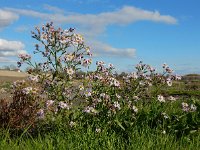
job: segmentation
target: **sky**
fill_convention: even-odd
[[[93,54],[93,65],[97,61],[103,60],[106,63],[113,63],[117,72],[130,72],[134,70],[134,66],[140,61],[149,64],[157,69],[158,71],[162,69],[162,64],[167,63],[173,69],[175,73],[179,74],[200,73],[200,10],[199,8],[200,4],[199,0],[115,0],[0,0],[0,67],[5,65],[16,64],[18,54],[23,53],[33,54],[34,46],[37,42],[35,39],[31,38],[31,31],[33,31],[35,26],[40,26],[45,23],[53,21],[55,26],[65,29],[72,27],[76,27],[76,32],[83,35],[86,43],[90,46]],[[37,60],[37,55],[34,59]]]

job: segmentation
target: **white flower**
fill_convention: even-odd
[[[192,111],[196,111],[197,107],[193,104],[191,104],[190,109]]]
[[[139,112],[138,111],[138,108],[135,106],[132,107],[132,108],[135,113]]]
[[[113,105],[114,107],[120,110],[121,109],[120,105],[116,100]]]
[[[71,75],[74,74],[74,70],[72,68],[68,68],[67,70],[67,74]]]
[[[168,100],[169,99],[171,101],[176,101],[176,98],[172,96],[169,96]]]
[[[166,119],[168,119],[170,117],[164,112],[160,114]]]
[[[110,83],[111,87],[113,84],[114,86],[119,87],[120,86],[120,82],[118,81],[114,78],[110,78]]]
[[[96,131],[98,133],[102,132],[101,131],[101,129],[100,128],[96,128],[95,132]]]
[[[163,129],[162,134],[166,134],[166,131],[164,130]]]
[[[122,97],[116,93],[116,97],[119,99]]]
[[[172,82],[171,79],[168,78],[166,82],[168,86],[172,86]]]
[[[83,84],[81,84],[80,83],[79,88],[80,91],[84,90],[84,88]]]
[[[73,127],[77,124],[75,122],[71,121],[70,120],[69,126],[71,127]]]
[[[72,54],[67,54],[67,56],[66,54],[64,58],[67,60],[65,61],[72,61],[74,59],[74,55]]]
[[[157,99],[158,99],[159,102],[165,102],[165,100],[163,96],[162,95],[158,95]]]

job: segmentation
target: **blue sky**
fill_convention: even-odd
[[[141,60],[159,69],[163,63],[166,63],[174,69],[175,73],[181,74],[194,73],[200,73],[200,63],[199,59],[200,55],[200,8],[200,1],[196,0],[145,0],[55,0],[0,0],[0,66],[12,64],[15,64],[19,53],[27,53],[32,54],[36,41],[31,38],[30,30],[34,30],[34,26],[40,25],[47,22],[53,21],[55,25],[60,26],[64,28],[75,27],[77,33],[83,34],[87,43],[91,48],[95,56],[93,59],[94,64],[96,60],[103,60],[107,63],[111,63],[115,65],[117,71],[133,71],[133,66]]]

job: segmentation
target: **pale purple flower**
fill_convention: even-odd
[[[39,76],[37,75],[35,76],[29,76],[28,79],[32,81],[37,82],[39,81]]]
[[[47,100],[46,102],[46,106],[47,108],[53,105],[54,101],[52,100]]]
[[[64,109],[68,109],[69,111],[70,107],[67,103],[66,103],[62,101],[61,100],[58,104],[58,107]]]
[[[96,114],[97,112],[98,111],[93,108],[95,107],[88,106],[84,108],[86,109],[83,110],[83,112],[88,113],[92,113]]]
[[[23,88],[22,91],[25,95],[26,93],[26,95],[31,93],[33,89],[32,87],[25,87],[27,88]]]
[[[38,118],[40,119],[44,119],[45,114],[44,116],[44,110],[43,109],[39,109],[37,113]]]
[[[84,93],[84,94],[86,97],[90,97],[92,94],[92,89],[91,88],[87,88]]]
[[[189,105],[187,103],[183,102],[182,102],[181,106],[182,104],[182,110],[186,112],[188,112],[190,109]]]

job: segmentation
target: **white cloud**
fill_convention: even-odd
[[[2,58],[0,59],[5,58],[6,61],[6,57],[17,56],[17,55],[22,53],[26,53],[25,49],[24,51],[24,47],[25,47],[23,43],[19,41],[9,41],[4,39],[0,39],[0,56]]]
[[[110,25],[125,25],[133,23],[137,21],[147,21],[160,22],[170,24],[176,24],[178,21],[173,17],[169,15],[162,15],[157,11],[149,11],[130,6],[124,6],[124,7],[118,10],[109,12],[105,12],[97,14],[79,14],[75,13],[72,15],[65,15],[62,13],[57,13],[59,12],[48,14],[50,13],[44,13],[31,10],[24,9],[20,9],[8,8],[6,10],[12,11],[17,14],[22,15],[34,17],[52,21],[58,23],[64,23],[62,24],[71,23],[76,24],[81,27],[88,30],[97,31],[98,33],[102,33],[107,26]],[[51,10],[59,10],[59,8],[47,5],[46,7],[47,7]]]
[[[5,10],[0,9],[0,28],[1,28],[5,27],[9,25],[18,19],[20,17],[18,15],[11,11]]]
[[[24,9],[6,8],[6,10],[11,11],[19,15],[30,16],[30,17],[39,18],[44,21],[52,21],[56,24],[73,24],[79,28],[86,37],[87,39],[92,41],[93,43],[91,44],[94,50],[95,55],[104,55],[130,57],[128,58],[136,56],[135,55],[135,51],[137,51],[133,48],[115,48],[108,44],[103,43],[99,41],[97,41],[97,37],[101,34],[105,32],[107,26],[112,25],[126,25],[139,21],[148,21],[159,22],[169,24],[177,24],[178,21],[173,17],[169,15],[163,15],[161,14],[157,11],[151,11],[145,10],[130,6],[125,6],[120,9],[113,11],[108,12],[104,12],[97,14],[77,14],[79,13],[66,14],[60,9],[56,7],[48,5],[45,5],[45,8],[51,11],[53,11],[53,13],[49,13],[39,12],[32,10]]]
[[[135,55],[136,49],[132,48],[115,48],[110,45],[108,45],[108,44],[97,41],[92,41],[90,45],[91,45],[92,51],[94,50],[93,55],[96,56],[118,56],[122,57],[131,58],[135,57]]]

